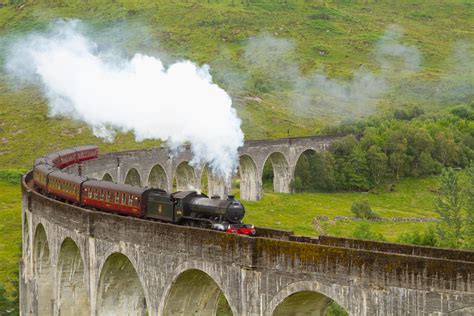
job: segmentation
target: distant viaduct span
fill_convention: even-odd
[[[351,315],[472,315],[474,311],[474,252],[401,245],[328,237],[313,238],[295,235],[286,231],[258,228],[259,237],[250,237],[144,220],[88,210],[45,197],[32,190],[27,184],[31,178],[30,172],[22,180],[22,204],[23,238],[20,274],[20,308],[23,315],[215,315],[219,300],[225,300],[234,315],[323,315],[331,301],[335,301]],[[80,172],[85,175],[103,177],[107,171],[115,181],[125,182],[132,167],[148,176],[142,184],[149,184],[154,164],[149,158],[161,155],[159,150],[106,155],[102,158],[84,164]],[[252,158],[259,173],[264,161],[277,150],[259,151],[250,147],[242,151],[242,156],[257,152]],[[290,169],[301,151],[287,151]],[[163,165],[165,170],[180,169],[178,161]],[[78,168],[69,168],[70,172],[79,172]],[[326,146],[324,141],[319,148]]]
[[[200,189],[201,185],[201,180],[207,167],[203,165],[192,167],[188,163],[192,159],[190,147],[185,145],[179,153],[173,155],[167,148],[156,148],[148,150],[142,150],[122,152],[107,154],[98,159],[86,162],[82,166],[82,170],[79,172],[77,164],[69,168],[69,173],[80,173],[99,179],[103,179],[123,183],[162,188],[171,192],[173,185],[173,181],[176,180],[177,190]],[[327,149],[335,138],[328,137],[308,136],[310,137],[289,138],[270,140],[247,141],[239,150],[240,197],[244,200],[259,200],[262,195],[262,175],[264,166],[267,161],[272,163],[274,176],[273,182],[274,192],[290,193],[290,183],[294,176],[296,165],[302,154],[307,151],[322,151]],[[209,195],[224,196],[232,190],[222,180],[208,174],[208,189]]]

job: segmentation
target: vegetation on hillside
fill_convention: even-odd
[[[320,134],[326,124],[403,106],[415,104],[430,114],[434,111],[444,114],[454,107],[470,105],[473,91],[472,39],[473,5],[470,1],[446,1],[435,5],[413,1],[394,2],[378,2],[317,1],[312,3],[297,1],[157,1],[139,1],[121,0],[108,3],[93,1],[13,1],[3,5],[0,11],[0,51],[6,52],[12,40],[31,31],[40,32],[56,19],[81,19],[84,23],[84,32],[99,44],[98,48],[115,56],[127,58],[137,52],[161,56],[167,64],[185,57],[200,64],[209,63],[215,80],[232,95],[247,139]],[[104,151],[156,146],[158,142],[135,143],[132,134],[119,135],[113,144],[95,138],[88,126],[64,117],[49,118],[45,98],[36,87],[22,87],[16,90],[8,77],[3,75],[0,80],[0,166],[13,168],[30,166],[32,158],[58,148],[88,143],[99,143]]]
[[[426,114],[419,108],[402,109],[379,117],[375,117],[327,129],[327,134],[349,134],[335,142],[327,152],[317,153],[312,152],[304,156],[295,171],[295,179],[292,186],[295,191],[321,191],[326,192],[346,190],[355,191],[367,191],[382,183],[396,183],[402,176],[410,176],[414,177],[439,174],[443,167],[465,168],[474,158],[474,102],[470,108],[454,108],[453,113],[442,115]]]
[[[6,181],[0,177],[0,259],[0,315],[18,315],[18,278],[21,238],[21,204],[19,184],[18,172],[13,178],[17,179],[14,185],[8,176]]]

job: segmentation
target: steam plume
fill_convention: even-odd
[[[287,88],[292,92],[291,104],[296,112],[303,115],[319,115],[326,114],[336,117],[351,117],[370,114],[374,111],[378,100],[381,96],[392,88],[394,79],[399,78],[402,71],[405,76],[410,76],[421,69],[422,55],[416,47],[402,43],[403,30],[399,26],[391,25],[386,30],[374,48],[374,54],[380,67],[380,71],[372,72],[362,66],[355,70],[351,79],[330,78],[322,68],[305,74],[301,71],[295,57],[296,45],[290,40],[279,38],[265,33],[248,40],[245,52],[246,61],[253,71],[258,74],[265,73],[267,77],[266,82],[272,82],[273,86],[269,88],[276,90]],[[320,51],[323,56],[328,52]]]
[[[241,122],[237,116],[230,97],[225,91],[214,84],[207,65],[199,66],[189,61],[176,62],[165,69],[161,59],[136,53],[131,59],[118,61],[104,57],[97,44],[82,34],[80,30],[80,22],[76,21],[55,22],[46,34],[31,34],[17,41],[11,46],[6,66],[7,71],[23,82],[39,84],[49,102],[51,115],[65,115],[88,123],[96,136],[112,140],[117,130],[126,131],[133,131],[137,140],[150,139],[165,139],[173,149],[186,142],[190,142],[193,154],[192,164],[208,162],[213,173],[228,178],[234,170],[238,161],[238,147],[243,144],[243,134],[240,128]]]

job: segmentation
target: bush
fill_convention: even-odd
[[[355,238],[360,239],[370,240],[381,241],[385,241],[385,240],[384,236],[380,233],[371,231],[369,224],[364,222],[359,224],[355,226],[352,236]]]
[[[431,227],[430,227],[421,233],[417,231],[406,233],[401,234],[398,239],[398,242],[406,244],[420,245],[423,246],[433,246],[433,247],[437,245],[437,237],[435,232],[433,228]]]
[[[372,220],[380,219],[380,216],[374,212],[372,210],[367,200],[363,200],[365,201],[357,201],[353,202],[351,209],[352,212],[356,218],[358,218]]]
[[[21,177],[24,172],[23,170],[11,169],[7,169],[5,170],[0,170],[0,182],[4,182],[14,184],[19,184],[21,180]]]

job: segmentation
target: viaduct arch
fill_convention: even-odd
[[[296,236],[287,231],[258,228],[259,236],[255,238],[137,219],[84,209],[45,197],[34,191],[27,184],[31,177],[29,172],[22,182],[22,216],[24,249],[20,264],[21,314],[54,315],[66,315],[76,313],[78,304],[85,315],[110,315],[124,313],[128,315],[185,315],[192,310],[206,314],[214,312],[218,295],[224,295],[234,315],[285,315],[289,310],[300,313],[323,311],[331,298],[346,309],[350,315],[464,315],[474,308],[474,252],[449,250],[425,247],[399,245],[322,236],[318,238]]]
[[[201,189],[201,177],[207,167],[203,165],[196,165],[190,166],[188,162],[192,160],[190,146],[184,146],[176,153],[172,153],[165,147],[139,151],[130,151],[108,154],[97,159],[83,162],[81,169],[76,164],[67,168],[68,172],[121,183],[162,188],[172,191],[174,179],[178,190]],[[239,149],[240,196],[242,200],[259,200],[262,196],[262,177],[264,165],[268,161],[272,164],[274,176],[273,185],[275,192],[290,193],[290,184],[293,178],[298,160],[302,153],[308,150],[319,151],[327,150],[335,138],[327,137],[309,136],[311,137],[288,138],[271,140],[246,141],[243,147]],[[223,179],[208,173],[208,196],[217,195],[224,197],[233,190]]]

